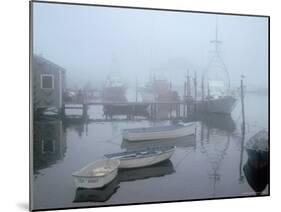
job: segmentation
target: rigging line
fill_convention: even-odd
[[[187,149],[186,153],[182,159],[178,161],[175,167],[176,169],[178,167],[189,154],[187,154],[191,152],[188,150]]]

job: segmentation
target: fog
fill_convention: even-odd
[[[222,41],[220,48],[220,53],[228,69],[232,87],[238,86],[240,82],[240,76],[245,74],[247,86],[267,88],[268,74],[268,19],[263,17],[255,17],[176,12],[99,7],[39,3],[33,3],[33,39],[34,53],[54,62],[66,69],[67,85],[71,87],[81,87],[88,82],[99,87],[108,75],[118,76],[129,85],[133,84],[137,78],[140,83],[144,83],[153,75],[171,80],[174,85],[182,85],[187,70],[192,74],[196,71],[198,76],[205,72],[208,66],[208,62],[214,50],[214,45],[209,42],[215,39],[216,21],[218,28],[218,39]]]

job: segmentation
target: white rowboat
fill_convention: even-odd
[[[136,168],[148,166],[159,163],[166,160],[170,158],[174,152],[175,148],[174,146],[170,147],[163,147],[147,148],[142,150],[134,151],[129,151],[118,153],[109,154],[105,155],[106,158],[111,159],[116,159],[120,160],[120,163],[119,168]]]
[[[120,165],[120,161],[116,159],[117,160],[110,160],[106,159],[108,160],[101,160],[91,163],[84,167],[80,170],[72,174],[74,178],[75,185],[79,188],[100,188],[104,186],[110,182],[116,177],[119,165]]]
[[[195,133],[195,129],[196,125],[195,123],[188,123],[186,124],[179,124],[167,126],[154,127],[140,128],[127,129],[123,130],[123,139],[131,141],[146,140],[168,139],[176,138],[191,135]]]

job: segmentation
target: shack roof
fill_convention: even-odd
[[[63,74],[66,70],[62,67],[51,61],[41,56],[34,54],[32,60],[33,63],[42,64],[46,64],[52,66],[57,69],[57,70],[63,72]]]

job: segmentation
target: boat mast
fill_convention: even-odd
[[[218,30],[219,32],[218,25],[218,19],[216,15],[215,37],[215,39],[210,41],[211,43],[215,45],[215,52],[213,57],[209,64],[209,66],[213,63],[217,64],[215,65],[217,66],[221,66],[222,70],[226,73],[227,83],[226,81],[227,91],[228,92],[230,88],[230,79],[229,74],[227,68],[222,59],[220,55],[220,52],[219,47],[222,43],[221,39],[220,41],[219,39]]]
[[[215,47],[215,52],[218,56],[219,54],[219,45],[223,43],[219,40],[218,39],[218,26],[217,17],[216,15],[216,20],[215,35],[215,40],[212,40],[209,42],[214,43]]]
[[[189,99],[191,95],[191,86],[190,81],[189,70],[187,70],[186,79],[186,94]]]

